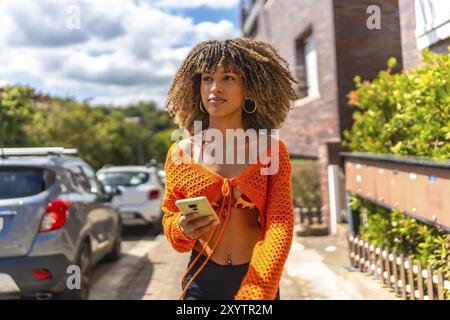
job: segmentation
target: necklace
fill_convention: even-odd
[[[205,141],[205,131],[203,131],[201,137],[201,158],[203,162],[204,158],[205,147],[211,143],[210,141]]]
[[[203,161],[204,150],[206,145],[210,144],[212,142],[205,142],[205,138],[204,137],[205,131],[202,132],[202,137],[201,144],[202,142],[201,149],[202,155],[202,159]],[[228,255],[227,265],[228,264],[230,267],[232,264],[232,259],[231,255]]]

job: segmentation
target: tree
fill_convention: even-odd
[[[35,101],[32,99],[36,96],[34,90],[25,86],[4,86],[0,91],[0,146],[14,147],[18,147],[27,145],[27,137],[24,131],[24,125],[30,122],[35,108]]]

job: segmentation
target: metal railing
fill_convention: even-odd
[[[58,155],[72,155],[77,154],[77,149],[68,149],[61,147],[44,147],[40,148],[0,148],[0,157],[5,158],[11,156],[37,156]]]

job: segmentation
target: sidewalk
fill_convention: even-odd
[[[338,235],[334,236],[306,237],[295,236],[285,267],[280,284],[281,300],[307,300],[326,299],[349,300],[372,299],[396,299],[394,294],[383,288],[375,280],[357,271],[353,272],[348,268],[349,264],[346,237],[347,231],[344,225],[338,227]],[[126,276],[117,269],[108,278],[109,284],[114,283],[115,293],[113,297],[97,295],[97,298],[116,299],[171,300],[177,300],[181,292],[180,281],[189,259],[189,253],[177,253],[169,245],[164,235],[160,234],[154,239],[150,245],[135,247],[133,255],[120,262],[122,271],[128,267]],[[106,295],[108,290],[103,291]],[[140,257],[139,261],[135,260]]]
[[[347,240],[347,225],[339,224],[337,235],[331,236],[305,237],[301,237],[297,235],[297,226],[295,232],[295,240],[292,246],[291,251],[285,266],[285,274],[299,283],[303,285],[303,295],[302,299],[365,300],[390,300],[397,299],[393,293],[386,289],[381,287],[379,283],[372,278],[352,268],[348,257]]]

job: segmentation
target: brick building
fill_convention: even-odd
[[[293,73],[301,81],[298,90],[300,99],[295,102],[292,111],[280,131],[280,136],[287,143],[292,158],[313,158],[318,160],[320,165],[322,207],[325,223],[329,217],[329,204],[327,168],[329,164],[339,163],[340,142],[343,137],[343,131],[352,127],[352,109],[347,102],[347,93],[354,88],[353,77],[358,74],[364,79],[373,79],[381,69],[385,69],[388,57],[395,56],[402,68],[401,35],[399,13],[399,5],[397,0],[249,0],[242,2],[242,30],[244,35],[271,43],[288,62]]]

